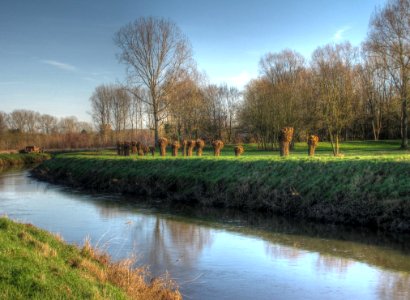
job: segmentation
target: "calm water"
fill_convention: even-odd
[[[279,218],[262,218],[249,214],[212,210],[175,210],[171,213],[163,213],[161,209],[135,204],[136,200],[117,196],[92,195],[37,181],[28,177],[27,171],[15,170],[0,173],[0,215],[7,214],[10,218],[32,223],[47,230],[61,234],[66,241],[81,244],[86,236],[90,237],[93,244],[105,249],[116,258],[121,258],[134,254],[138,255],[140,264],[148,264],[153,274],[161,274],[167,271],[177,280],[185,299],[410,299],[410,236],[389,236],[331,226],[321,226],[309,224],[294,224]]]

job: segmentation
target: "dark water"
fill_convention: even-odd
[[[278,218],[269,218],[235,212],[212,210],[177,209],[155,208],[140,204],[135,204],[136,200],[117,196],[92,195],[37,181],[28,177],[27,171],[15,170],[0,173],[0,215],[7,214],[10,218],[25,222],[29,222],[47,230],[61,234],[66,241],[81,244],[86,236],[90,237],[93,244],[106,249],[115,259],[137,254],[140,264],[148,264],[154,276],[168,271],[179,284],[185,299],[410,299],[410,237],[403,235],[386,235],[340,227],[306,224]]]

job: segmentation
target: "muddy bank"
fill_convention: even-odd
[[[410,190],[407,182],[410,175],[407,162],[387,161],[356,161],[352,160],[328,161],[311,160],[251,161],[198,159],[187,160],[181,159],[115,159],[87,156],[73,156],[61,155],[42,164],[33,171],[33,175],[40,179],[93,191],[132,194],[166,202],[175,202],[187,205],[195,205],[232,208],[244,210],[260,211],[328,223],[354,225],[399,232],[410,232]]]

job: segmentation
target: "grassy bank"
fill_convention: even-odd
[[[132,270],[131,266],[133,261],[129,260],[115,263],[110,261],[110,257],[95,250],[87,243],[81,248],[64,243],[60,238],[37,228],[29,224],[22,224],[16,223],[4,217],[0,217],[0,299],[181,299],[180,294],[169,289],[171,283],[164,280],[153,280],[149,285],[145,283],[144,278],[147,273],[144,268]]]
[[[5,167],[18,166],[34,164],[39,163],[50,158],[51,157],[50,155],[45,153],[31,154],[23,154],[15,153],[7,154],[1,153],[0,156],[0,167]]]
[[[396,231],[410,232],[410,157],[407,152],[399,151],[396,142],[357,142],[343,145],[345,158],[334,158],[327,150],[330,145],[322,144],[315,158],[307,158],[307,150],[304,144],[297,144],[292,157],[282,158],[276,153],[259,151],[254,146],[248,146],[244,157],[235,158],[229,148],[225,149],[223,157],[213,158],[208,148],[205,156],[188,158],[178,157],[119,157],[113,152],[65,154],[43,163],[35,172],[41,178],[98,191],[127,193],[173,201],[210,206],[239,208],[245,210],[258,210],[326,222],[366,226]]]

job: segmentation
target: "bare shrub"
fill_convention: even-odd
[[[195,147],[196,143],[196,141],[194,140],[188,140],[187,143],[187,156],[192,156],[194,147]]]
[[[205,145],[205,141],[201,139],[197,139],[196,142],[196,152],[197,156],[202,156],[203,152],[203,149]]]
[[[221,150],[223,149],[224,145],[223,141],[219,140],[216,140],[212,142],[212,144],[214,151],[214,156],[220,156]]]
[[[308,138],[307,145],[308,143],[308,155],[310,156],[314,156],[315,154],[315,150],[319,142],[319,137],[316,135],[310,135]]]
[[[279,135],[280,149],[280,155],[283,156],[288,156],[289,154],[289,150],[290,144],[292,140],[294,131],[293,127],[283,127],[280,131]]]
[[[239,156],[243,154],[244,152],[244,147],[242,145],[238,145],[234,147],[234,150],[235,156]]]
[[[174,141],[172,144],[172,156],[177,156],[178,154],[179,149],[181,146],[179,142],[180,141]]]
[[[166,156],[166,148],[168,144],[168,140],[166,138],[162,137],[158,139],[158,144],[160,148],[160,155],[162,156]]]

